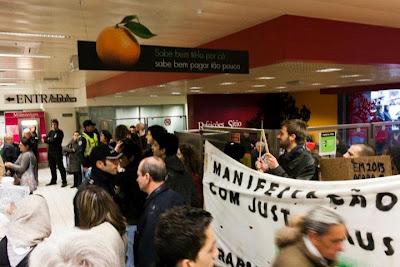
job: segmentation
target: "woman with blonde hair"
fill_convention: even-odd
[[[76,226],[82,229],[89,229],[105,222],[107,222],[114,226],[121,236],[125,241],[126,229],[126,219],[122,215],[118,207],[110,195],[102,188],[94,185],[88,185],[79,189],[75,196],[73,201],[75,221],[75,226]]]

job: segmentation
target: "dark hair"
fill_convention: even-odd
[[[154,140],[158,140],[160,137],[160,135],[167,133],[167,130],[163,127],[159,125],[153,125],[149,127],[148,128],[148,132],[150,132]]]
[[[291,119],[293,120],[288,120],[284,121],[281,125],[281,127],[285,126],[289,135],[293,135],[292,134],[296,135],[296,139],[295,140],[298,146],[299,145],[303,145],[305,141],[307,134],[307,125],[305,121],[298,119]]]
[[[144,159],[143,158],[141,168],[139,168],[140,173],[144,175],[147,173],[151,176],[153,181],[158,182],[165,181],[165,178],[167,174],[166,167],[164,162],[161,158],[157,157],[148,157]]]
[[[22,139],[21,137],[20,143],[23,145],[28,147],[28,149],[29,151],[32,147],[32,142],[31,140],[24,137]]]
[[[114,226],[122,237],[126,231],[126,221],[112,197],[101,187],[94,185],[88,185],[86,186],[80,187],[75,196],[73,201],[75,222],[75,226],[85,229],[89,229],[105,222],[108,222]]]
[[[200,164],[198,156],[191,145],[189,144],[181,144],[179,147],[179,149],[181,153],[183,156],[183,162],[186,168],[188,168],[192,174],[193,173],[200,174]]]
[[[52,123],[59,125],[59,123],[57,119],[52,119],[51,122]]]
[[[127,138],[128,134],[130,134],[129,130],[128,129],[125,125],[118,125],[115,129],[114,135],[115,139],[115,141],[118,141],[123,140]]]
[[[212,215],[208,212],[202,209],[185,206],[172,208],[161,215],[159,223],[156,229],[155,240],[155,248],[157,256],[157,266],[176,266],[178,262],[184,259],[196,260],[198,253],[204,245],[206,240],[206,230],[209,226],[212,220]]]
[[[109,144],[112,138],[112,134],[107,130],[101,130],[101,132],[99,133],[103,134],[106,140],[107,144]]]
[[[160,147],[160,149],[165,149],[165,153],[167,157],[168,156],[176,155],[179,145],[179,141],[178,137],[173,134],[169,133],[164,133],[156,137],[159,139],[152,137],[156,140]]]

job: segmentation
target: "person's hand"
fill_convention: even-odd
[[[271,153],[267,153],[265,156],[266,161],[270,169],[274,169],[278,167],[279,165],[278,161],[277,160]]]
[[[118,141],[114,149],[117,153],[121,153],[122,151],[122,147],[123,143],[120,139],[120,141]]]
[[[264,159],[264,157],[259,157],[261,158],[258,158],[255,164],[257,170],[261,172],[267,172],[269,168],[268,165]]]
[[[5,167],[9,168],[13,165],[12,164],[11,162],[7,162],[3,165],[5,165]]]
[[[5,209],[5,213],[10,216],[11,215],[15,212],[16,208],[16,206],[14,202],[11,202]]]

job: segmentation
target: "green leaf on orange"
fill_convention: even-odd
[[[135,15],[129,15],[125,17],[124,17],[120,23],[127,23],[135,19],[137,19],[139,18]]]
[[[130,22],[124,24],[125,27],[134,34],[141,38],[146,39],[152,38],[153,37],[157,35],[155,34],[154,34],[146,27],[142,24],[137,22],[132,21],[128,21]]]

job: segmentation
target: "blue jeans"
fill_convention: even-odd
[[[137,225],[128,225],[127,228],[128,247],[127,252],[127,256],[126,267],[134,267],[134,252],[133,250],[135,233],[137,230]]]

